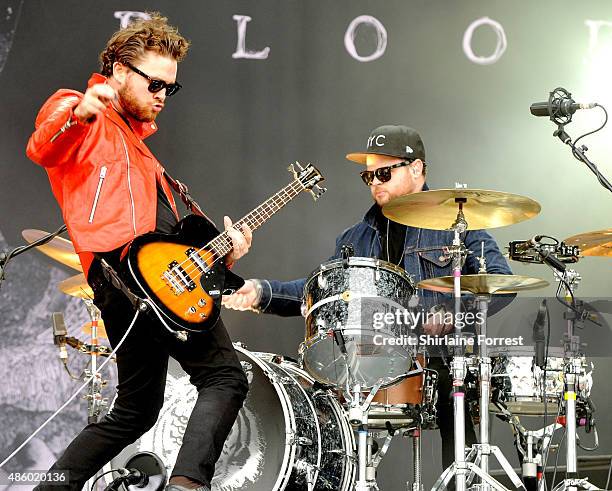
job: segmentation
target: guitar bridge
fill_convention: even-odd
[[[163,272],[162,277],[166,283],[171,289],[175,295],[179,295],[187,291],[192,291],[197,287],[195,282],[177,261],[172,261],[168,266],[167,270]]]

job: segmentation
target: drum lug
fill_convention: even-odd
[[[313,445],[313,441],[310,438],[306,437],[297,437],[295,440],[296,443],[301,446],[309,446]]]

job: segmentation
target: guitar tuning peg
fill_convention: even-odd
[[[327,188],[319,186],[320,185],[314,185],[309,191],[312,196],[314,201],[317,201],[321,196],[323,194],[327,191]]]
[[[297,166],[298,171],[303,171],[304,169],[298,161],[296,161],[295,164],[296,168]]]

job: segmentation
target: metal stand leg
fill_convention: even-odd
[[[417,428],[411,432],[413,452],[413,482],[411,487],[408,488],[413,491],[424,491],[424,486],[422,480],[421,448],[421,428]]]
[[[582,479],[578,478],[577,459],[576,416],[576,399],[580,386],[580,377],[583,371],[582,362],[580,355],[581,348],[579,336],[574,335],[575,324],[583,322],[572,309],[568,308],[564,316],[567,321],[567,331],[564,337],[565,351],[565,358],[564,371],[565,383],[564,394],[566,421],[566,478],[555,487],[554,491],[577,491],[577,489],[599,489],[589,482],[587,478]],[[563,276],[567,296],[572,298],[576,286],[581,279],[579,274],[574,270],[568,269],[561,273],[555,273]]]

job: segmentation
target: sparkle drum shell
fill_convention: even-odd
[[[492,388],[500,392],[501,398],[510,411],[515,415],[534,416],[544,415],[545,411],[544,402],[546,400],[548,414],[553,415],[557,413],[564,393],[564,354],[562,348],[550,348],[547,360],[546,378],[544,380],[544,371],[535,364],[535,354],[534,347],[526,346],[522,347],[489,348],[489,355],[491,359]],[[589,396],[592,388],[592,366],[583,356],[581,360],[582,370],[579,379],[579,395]],[[491,404],[490,408],[491,412],[499,412],[498,408]]]
[[[409,307],[409,302],[415,291],[414,283],[404,270],[390,263],[372,258],[350,257],[326,262],[308,278],[304,288],[306,327],[305,339],[300,348],[301,362],[306,371],[320,383],[342,387],[352,378],[351,383],[358,383],[365,389],[371,388],[378,382],[385,386],[395,383],[409,371],[412,361],[409,347],[393,341],[412,333],[412,327],[406,324],[383,322],[382,314],[391,315]],[[343,355],[343,346],[346,350],[346,356]]]

